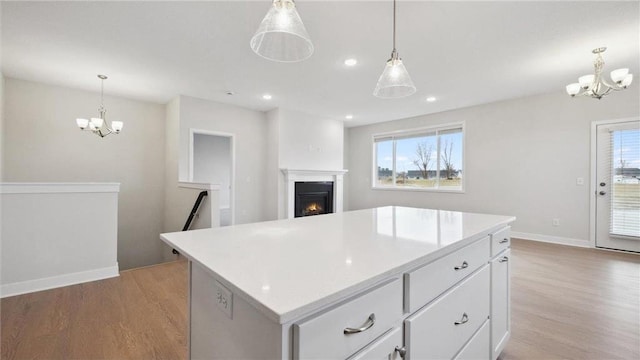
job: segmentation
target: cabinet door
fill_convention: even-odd
[[[403,340],[402,335],[402,328],[394,328],[383,335],[378,339],[357,353],[347,359],[348,360],[400,360],[401,358],[399,351],[396,351],[396,348],[401,349]]]
[[[480,270],[466,279],[429,305],[415,313],[405,320],[405,344],[407,351],[407,360],[439,359],[452,359],[486,321],[489,316],[490,308],[490,274],[489,265],[485,264]]]
[[[491,261],[491,341],[492,359],[496,359],[504,348],[510,336],[510,314],[511,310],[510,305],[510,283],[511,263],[510,250],[508,249],[500,254]]]

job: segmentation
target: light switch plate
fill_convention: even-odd
[[[216,281],[214,285],[215,287],[215,300],[217,307],[221,310],[232,320],[233,295],[231,291],[230,291],[225,287]]]
[[[579,185],[584,185],[584,178],[580,177],[579,176],[576,180],[576,184]]]

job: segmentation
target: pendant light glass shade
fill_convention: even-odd
[[[271,8],[262,21],[258,29],[250,41],[250,46],[255,53],[269,60],[283,62],[295,62],[302,61],[310,57],[314,50],[313,45],[298,13],[295,4],[292,0],[274,0]]]
[[[401,59],[395,59],[391,58],[387,63],[379,79],[373,94],[377,97],[384,98],[398,98],[408,96],[415,93],[416,89]]]
[[[393,0],[393,48],[390,59],[388,60],[384,70],[380,77],[374,90],[373,95],[380,98],[399,98],[409,96],[416,92],[416,88],[411,79],[402,61],[399,57],[396,47],[396,0]]]

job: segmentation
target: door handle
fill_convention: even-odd
[[[607,193],[605,191],[601,191],[600,190],[599,195],[604,195]]]
[[[605,182],[601,182],[599,185],[602,187],[606,186],[606,183]]]

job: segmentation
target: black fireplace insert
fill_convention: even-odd
[[[333,213],[333,182],[295,182],[295,217],[300,217]]]

